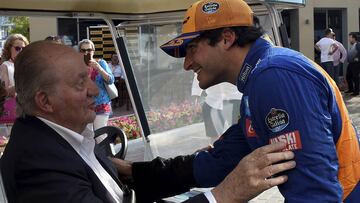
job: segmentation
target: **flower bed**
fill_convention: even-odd
[[[136,118],[134,115],[129,115],[131,116],[125,116],[117,117],[109,119],[108,124],[109,125],[118,127],[122,129],[126,135],[128,139],[135,139],[140,137],[140,129],[137,123]]]
[[[201,107],[198,103],[196,106],[193,102],[186,101],[179,104],[172,103],[169,107],[166,107],[159,109],[147,112],[146,114],[150,129],[152,133],[156,133],[161,132],[168,130],[177,128],[195,123],[202,122]],[[136,121],[136,118],[133,114],[128,116],[123,116],[110,119],[108,125],[115,126],[121,128],[125,133],[129,139],[134,139],[140,137],[140,129]]]

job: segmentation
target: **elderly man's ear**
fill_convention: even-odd
[[[35,96],[35,102],[38,109],[43,112],[49,113],[53,112],[54,109],[53,108],[51,100],[50,101],[49,96],[46,92],[42,91],[38,91]]]

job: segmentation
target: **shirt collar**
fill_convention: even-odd
[[[238,90],[242,93],[243,93],[249,76],[258,63],[259,63],[266,53],[267,52],[266,50],[273,46],[272,42],[270,41],[266,35],[265,35],[258,39],[257,39],[251,47],[248,53],[245,58],[243,65],[238,76],[237,83]]]
[[[83,144],[85,141],[94,140],[94,132],[90,129],[87,126],[84,131],[80,134],[76,132],[64,127],[53,122],[41,117],[37,117],[54,130],[62,137],[79,153]]]

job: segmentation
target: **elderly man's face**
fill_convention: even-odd
[[[88,70],[82,59],[82,55],[77,53],[68,53],[61,57],[63,59],[56,60],[54,64],[56,68],[56,75],[61,78],[56,86],[56,90],[50,97],[53,103],[54,114],[57,123],[74,131],[80,133],[84,130],[87,124],[93,122],[95,118],[95,102],[94,98],[98,93],[98,89],[93,81],[88,76]]]

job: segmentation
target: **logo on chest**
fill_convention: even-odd
[[[286,128],[286,127],[289,123],[289,116],[287,112],[281,109],[278,109],[272,108],[265,118],[265,122],[269,130],[276,133],[276,132],[280,132],[282,130]]]

